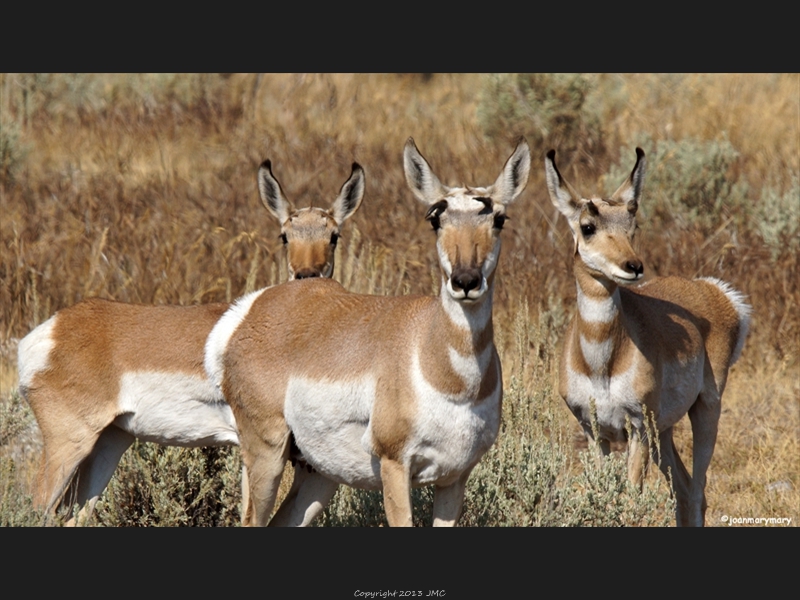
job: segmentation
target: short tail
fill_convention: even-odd
[[[740,357],[750,327],[752,311],[752,306],[746,302],[746,296],[726,282],[710,277],[705,277],[700,279],[702,279],[717,286],[723,292],[738,314],[739,320],[739,329],[735,347],[731,359],[731,364],[735,363]]]

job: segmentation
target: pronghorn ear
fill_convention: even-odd
[[[258,171],[258,187],[263,204],[278,221],[282,225],[288,220],[291,208],[289,203],[284,195],[280,184],[271,172],[271,160],[265,160],[261,165]]]
[[[524,189],[528,180],[531,162],[530,150],[527,142],[523,136],[519,141],[514,151],[505,164],[502,172],[492,187],[492,200],[506,205],[514,201]]]
[[[629,212],[636,213],[642,193],[646,169],[646,160],[644,151],[638,147],[636,149],[637,158],[636,163],[629,177],[616,191],[612,196],[610,202],[618,204],[626,204]]]
[[[364,196],[365,186],[365,174],[363,169],[359,164],[354,162],[352,165],[352,171],[350,177],[343,185],[338,196],[333,205],[330,211],[334,219],[339,226],[355,212],[359,208]]]
[[[551,149],[547,154],[545,160],[546,182],[552,204],[564,215],[570,220],[575,216],[576,212],[580,209],[581,197],[571,185],[563,179],[555,164],[555,150]]]
[[[418,150],[414,142],[413,138],[409,137],[405,144],[403,159],[406,182],[416,197],[424,203],[430,205],[442,199],[447,194],[447,190],[432,171],[430,166]]]

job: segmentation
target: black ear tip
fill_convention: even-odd
[[[556,153],[555,149],[552,149],[547,152],[547,158],[553,161]]]
[[[271,173],[271,162],[268,158],[261,163],[260,168],[261,169],[266,169],[270,171]]]
[[[360,171],[358,170],[363,171],[363,169],[359,163],[355,162],[353,162],[351,168],[353,172]]]
[[[641,159],[642,158],[645,156],[645,153],[641,147],[637,147],[636,150],[637,158]]]

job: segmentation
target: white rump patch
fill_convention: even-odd
[[[54,346],[52,332],[58,315],[54,315],[46,321],[38,326],[19,342],[18,354],[19,387],[24,396],[24,390],[29,388],[35,374],[47,368],[49,364],[49,356]]]
[[[141,439],[165,445],[189,447],[231,445],[239,444],[237,428],[232,412],[217,388],[204,378],[185,374],[147,371],[126,373],[122,376],[118,404],[121,415],[114,420],[115,425]]]
[[[224,374],[223,357],[230,339],[234,332],[245,318],[254,302],[268,287],[247,294],[235,301],[214,326],[207,339],[205,346],[204,364],[206,372],[212,384],[218,388],[221,387]]]
[[[751,320],[752,308],[746,301],[746,296],[741,292],[734,288],[728,283],[712,277],[703,277],[698,279],[706,281],[718,287],[725,295],[731,303],[739,316],[740,327],[737,342],[731,360],[731,364],[737,361],[741,354],[749,329]]]

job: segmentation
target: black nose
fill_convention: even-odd
[[[639,259],[634,261],[628,261],[625,266],[630,271],[634,273],[637,277],[643,274],[643,264]]]
[[[316,269],[305,268],[300,270],[295,273],[295,279],[302,279],[320,277],[322,273]]]
[[[481,282],[481,274],[479,270],[475,269],[464,269],[460,270],[454,271],[451,277],[451,283],[453,288],[463,290],[467,295],[470,291],[479,287]]]

